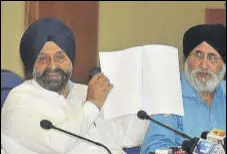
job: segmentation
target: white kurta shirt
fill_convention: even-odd
[[[144,136],[146,133],[148,125],[148,121],[143,121],[137,118],[136,115],[131,115],[109,121],[104,120],[103,117],[102,110],[99,112],[98,108],[91,102],[86,102],[87,89],[87,85],[75,84],[69,81],[70,91],[67,99],[55,92],[49,91],[43,88],[34,80],[28,80],[11,91],[2,109],[1,118],[1,144],[6,154],[104,154],[108,152],[103,148],[69,135],[63,133],[53,129],[47,130],[40,127],[40,121],[44,119],[50,120],[56,126],[71,132],[101,143],[107,146],[113,154],[121,154],[125,152],[121,149],[124,147],[132,147],[142,144]]]

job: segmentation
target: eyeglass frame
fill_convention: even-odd
[[[37,62],[40,63],[45,64],[49,64],[51,60],[51,59],[50,55],[49,55],[45,53],[42,53],[42,52],[38,55],[37,60]],[[60,64],[64,62],[66,59],[66,55],[62,54],[65,52],[61,51],[58,51],[58,52],[54,54],[54,60],[55,62]],[[42,59],[42,58],[46,58],[47,59]],[[61,57],[58,57],[59,56]]]
[[[213,64],[217,64],[217,63],[219,59],[223,60],[221,56],[220,58],[217,54],[212,53],[208,53],[206,57],[206,58],[209,62]],[[192,58],[195,58],[201,61],[202,60],[204,60],[205,56],[204,52],[200,51],[201,50],[196,50],[196,51],[189,54],[189,56],[195,56]],[[212,57],[213,55],[214,60],[213,60],[209,57]],[[201,56],[196,55],[198,54],[201,54]]]

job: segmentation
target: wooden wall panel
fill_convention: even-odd
[[[226,25],[226,11],[225,9],[211,8],[207,8],[205,11],[205,23],[208,24],[216,24],[218,23]]]
[[[71,28],[75,35],[76,41],[76,53],[74,65],[74,69],[72,79],[78,83],[87,84],[88,80],[88,72],[91,68],[95,67],[97,63],[98,43],[98,2],[92,2],[86,1],[88,2],[77,1],[79,2],[71,1],[26,1],[26,14],[25,29],[29,25],[34,21],[40,18],[47,17],[56,17],[63,21],[65,24]]]

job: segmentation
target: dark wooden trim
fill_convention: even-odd
[[[226,25],[226,9],[222,8],[206,8],[205,11],[205,23],[208,24],[215,24],[217,23]]]

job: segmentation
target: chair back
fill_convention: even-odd
[[[1,70],[1,109],[3,105],[11,89],[12,89],[23,82],[23,80],[20,76],[13,72],[8,70]]]

